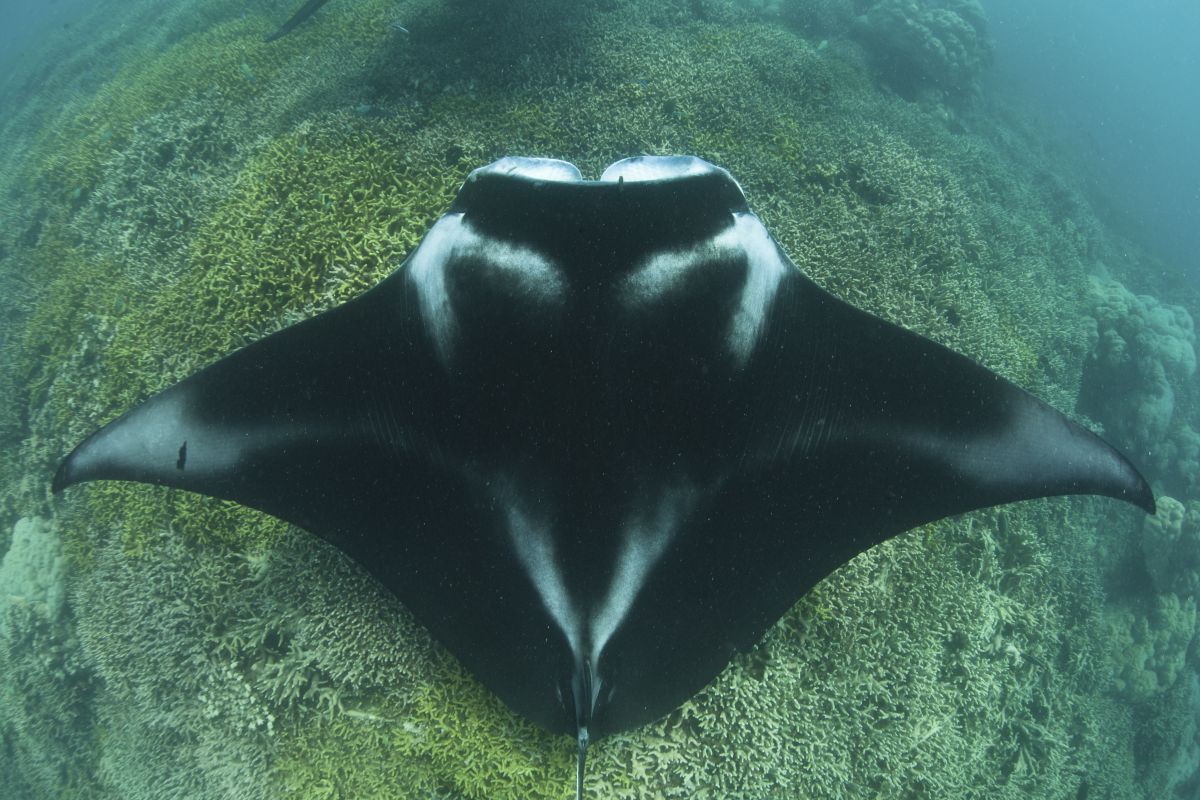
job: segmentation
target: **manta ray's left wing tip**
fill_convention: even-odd
[[[1130,464],[1129,468],[1133,470],[1135,479],[1127,490],[1124,490],[1118,499],[1124,500],[1140,508],[1150,515],[1155,515],[1157,511],[1157,503],[1152,487],[1145,478]]]

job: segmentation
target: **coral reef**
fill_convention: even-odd
[[[991,62],[991,44],[987,34],[987,17],[978,0],[877,0],[857,19],[852,29],[855,36],[865,42],[870,49],[883,80],[903,92],[911,92],[924,88],[932,88],[948,94],[962,93],[971,89],[982,70]]]
[[[1186,491],[1196,479],[1194,468],[1200,440],[1177,412],[1180,395],[1186,396],[1188,383],[1196,371],[1195,338],[1192,316],[1181,306],[1163,304],[1151,296],[1132,294],[1118,280],[1090,277],[1091,312],[1094,323],[1091,334],[1091,353],[1086,364],[1078,405],[1079,410],[1101,423],[1114,442],[1134,455],[1153,479],[1162,481],[1170,492]],[[1174,430],[1180,433],[1178,442],[1170,442]]]
[[[311,538],[284,537],[275,550],[238,553],[228,548],[190,548],[180,536],[159,532],[150,557],[129,556],[117,537],[99,545],[91,567],[75,589],[79,636],[85,653],[106,686],[94,703],[99,725],[107,732],[100,746],[99,771],[117,797],[127,798],[275,797],[271,766],[281,729],[293,724],[303,708],[322,716],[345,710],[335,688],[384,681],[395,688],[406,685],[401,665],[420,659],[422,650],[402,626],[406,616],[381,602],[364,577],[348,571],[343,559],[322,559]],[[345,641],[328,635],[332,628],[362,646],[363,652],[352,657],[336,648]]]
[[[251,798],[268,796],[263,781],[266,763],[260,740],[268,737],[269,711],[244,676],[237,652],[217,651],[211,638],[245,614],[235,593],[217,594],[233,585],[230,566],[218,551],[189,554],[175,538],[168,538],[150,560],[127,556],[117,547],[101,548],[86,579],[79,584],[75,596],[82,647],[106,686],[95,705],[98,724],[107,732],[100,746],[99,771],[116,796],[133,798],[174,797],[219,797],[236,788],[237,795]],[[193,580],[171,583],[168,574],[184,571]]]
[[[1158,498],[1158,514],[1145,519],[1142,526],[1141,548],[1146,569],[1156,592],[1177,594],[1182,597],[1200,597],[1200,501],[1190,500],[1186,505],[1168,496]]]
[[[813,0],[804,2],[781,2],[777,12],[790,24],[798,27],[808,38],[827,41],[835,36],[843,36],[848,32],[855,17],[854,3],[850,0]]]
[[[1145,723],[1141,729],[1137,744],[1144,754],[1145,771],[1144,784],[1149,787],[1148,796],[1183,800],[1195,797],[1200,786],[1200,677],[1193,670],[1177,681],[1174,687],[1152,703],[1145,713]]]
[[[65,559],[56,526],[44,518],[21,518],[13,528],[10,546],[0,565],[0,785],[4,785],[6,796],[18,800],[48,797],[88,798],[101,796],[93,775],[95,744],[94,711],[91,705],[94,688],[94,678],[79,649],[65,595]]]
[[[1188,797],[1200,783],[1200,731],[1195,723],[1200,702],[1200,664],[1196,659],[1196,600],[1200,582],[1200,504],[1193,500],[1183,502],[1161,495],[1157,515],[1143,520],[1141,540],[1119,565],[1118,584],[1121,588],[1105,610],[1109,638],[1107,647],[1113,694],[1130,713],[1135,751],[1139,753],[1139,783],[1146,797]]]
[[[1159,594],[1152,599],[1150,608],[1145,610],[1128,606],[1117,605],[1109,609],[1107,614],[1113,645],[1111,651],[1115,676],[1115,688],[1132,704],[1144,703],[1171,688],[1185,668],[1188,650],[1196,631],[1196,600],[1192,597],[1181,597],[1174,594]]]
[[[16,523],[11,534],[10,544],[0,565],[0,583],[8,603],[33,606],[47,621],[54,623],[61,620],[64,613],[64,596],[65,562],[57,532],[49,521],[37,518],[23,518]]]

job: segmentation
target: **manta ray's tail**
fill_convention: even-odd
[[[578,745],[577,764],[576,785],[575,800],[583,800],[583,791],[585,770],[586,754],[589,742],[589,735],[587,726],[579,727],[577,738]]]

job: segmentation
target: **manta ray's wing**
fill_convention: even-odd
[[[1031,498],[1076,494],[1098,494],[1125,500],[1153,513],[1155,505],[1150,487],[1126,458],[1101,439],[1029,393],[960,354],[841,302],[794,270],[780,288],[779,305],[759,350],[759,380],[774,382],[773,432],[761,443],[765,448],[776,435],[778,448],[767,461],[787,462],[806,486],[837,488],[835,495],[867,517],[880,520],[884,528],[904,529],[966,510]],[[778,377],[786,362],[788,378]]]
[[[347,491],[352,498],[371,491],[368,475],[390,475],[412,447],[420,448],[420,432],[407,426],[414,406],[436,401],[440,390],[431,363],[424,363],[420,331],[406,329],[401,287],[391,280],[352,302],[249,345],[167,389],[89,436],[61,465],[54,479],[53,490],[100,478],[137,481],[181,488],[250,505],[310,529],[349,529],[362,522],[354,518],[358,504],[329,501]]]
[[[727,468],[681,526],[686,528],[655,565],[609,644],[608,680],[618,688],[599,728],[622,728],[645,721],[691,696],[711,679],[735,650],[746,650],[810,588],[859,553],[913,527],[954,514],[1013,501],[1069,494],[1095,494],[1118,498],[1154,514],[1152,489],[1129,461],[1106,442],[1019,387],[956,352],[853,307],[817,286],[794,266],[752,213],[735,211],[721,252],[697,247],[668,290],[646,292],[639,302],[662,304],[656,316],[674,321],[699,304],[709,274],[738,272],[737,301],[710,322],[724,342],[708,351],[714,384],[728,383],[706,440],[717,439]],[[681,413],[704,414],[705,392],[693,390]]]
[[[410,262],[361,297],[243,348],[147,400],[88,437],[63,461],[53,480],[54,491],[92,480],[128,480],[185,489],[262,510],[316,534],[348,554],[395,594],[461,661],[515,709],[551,730],[566,730],[539,692],[535,702],[522,703],[530,677],[544,678],[548,664],[557,664],[558,644],[549,637],[541,603],[478,499],[480,489],[471,482],[469,456],[443,446],[472,436],[482,423],[465,408],[487,389],[457,381],[441,363],[419,311]]]

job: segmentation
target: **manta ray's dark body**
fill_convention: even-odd
[[[582,758],[588,739],[642,724],[668,713],[711,680],[738,650],[748,648],[811,587],[853,556],[907,529],[951,514],[1027,498],[1090,493],[1120,498],[1152,512],[1154,496],[1136,469],[1112,447],[1026,392],[963,356],[842,302],[806,279],[774,242],[728,173],[696,158],[633,158],[612,165],[600,181],[582,181],[574,166],[549,159],[505,159],[472,173],[451,208],[395,273],[358,299],[241,349],[145,402],[89,437],[61,464],[53,488],[99,479],[132,480],[178,487],[240,502],[301,526],[345,551],[399,597],[441,642],[512,709],[547,729],[578,737]]]
[[[329,0],[307,0],[287,21],[265,39],[266,42],[274,41],[286,35],[308,19]]]

